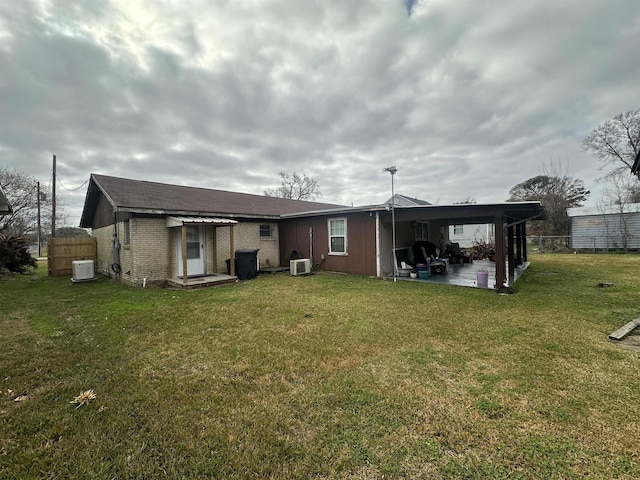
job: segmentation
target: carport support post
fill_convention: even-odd
[[[506,280],[506,273],[505,244],[504,246],[505,238],[504,222],[501,213],[495,216],[495,248],[496,252],[495,261],[495,288],[498,289],[502,287]]]
[[[216,226],[212,226],[211,231],[212,229],[212,238],[211,253],[212,259],[211,257],[211,262],[213,266],[213,273],[217,273],[218,272],[217,253],[217,230]]]
[[[514,226],[510,224],[507,228],[507,252],[508,270],[508,274],[509,284],[513,283],[515,276],[515,271],[514,248]]]
[[[516,227],[516,265],[523,265],[523,253],[522,236],[523,224],[517,224]]]
[[[188,281],[187,260],[187,227],[183,222],[181,229],[182,254],[183,276],[183,285],[186,286]]]
[[[235,276],[235,266],[234,245],[234,225],[230,225],[230,243],[229,241],[230,247],[230,274],[231,276]]]

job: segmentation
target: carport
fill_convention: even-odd
[[[411,247],[416,239],[421,237],[438,245],[449,241],[448,233],[450,225],[482,224],[493,224],[495,233],[495,266],[491,276],[494,280],[494,287],[498,289],[504,285],[511,285],[527,264],[526,225],[527,221],[543,218],[544,209],[539,202],[508,202],[493,204],[420,205],[412,206],[395,206],[396,248]],[[377,224],[378,276],[383,277],[393,272],[393,230],[391,209],[378,210]]]

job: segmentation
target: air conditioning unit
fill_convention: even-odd
[[[72,261],[72,275],[73,273],[72,281],[76,282],[81,281],[90,280],[94,279],[94,260],[81,260],[77,261]]]
[[[290,274],[294,276],[310,274],[311,270],[311,259],[297,259],[290,261]]]

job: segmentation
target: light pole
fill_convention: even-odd
[[[40,183],[41,182],[37,181],[37,230],[38,252],[38,257],[41,257],[41,200]]]
[[[394,176],[398,169],[394,166],[383,169],[391,174],[391,178],[392,194],[391,201],[392,223],[392,249],[393,271],[393,277],[395,283],[397,280],[397,271],[396,248],[395,209]]]

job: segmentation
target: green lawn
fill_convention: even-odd
[[[326,274],[298,277],[274,275],[228,287],[187,292],[159,289],[134,289],[103,281],[73,285],[68,278],[48,278],[44,267],[34,274],[0,280],[0,478],[483,478],[640,478],[640,354],[610,344],[606,335],[640,314],[640,255],[538,255],[511,295],[497,295],[494,291]],[[98,398],[78,409],[69,401],[90,388]],[[613,288],[596,288],[599,281],[613,281]]]

